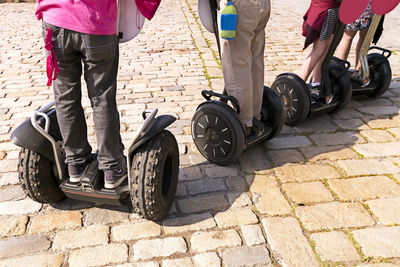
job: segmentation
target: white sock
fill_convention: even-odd
[[[312,82],[311,85],[312,87],[316,87],[321,85],[321,82]]]

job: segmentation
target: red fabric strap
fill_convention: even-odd
[[[54,48],[52,41],[52,30],[48,28],[46,31],[45,44],[44,48],[49,51],[49,55],[48,55],[46,64],[47,78],[48,76],[47,86],[49,86],[52,84],[52,80],[55,80],[57,77],[57,73],[59,73],[60,72],[55,53],[53,48]]]

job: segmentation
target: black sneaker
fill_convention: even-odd
[[[249,139],[254,139],[259,137],[263,135],[265,131],[265,126],[261,121],[254,119],[253,120],[253,125],[251,128],[250,134],[249,132],[246,132],[248,140]]]
[[[89,164],[88,164],[70,165],[69,163],[68,167],[69,181],[73,183],[79,183],[82,176],[86,168]]]
[[[122,169],[120,170],[104,170],[104,188],[109,189],[113,189],[119,186],[127,177],[127,171],[126,169]]]

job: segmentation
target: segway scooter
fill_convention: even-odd
[[[354,69],[349,69],[349,74],[352,84],[352,94],[355,95],[363,94],[370,97],[377,97],[385,93],[388,89],[391,83],[392,75],[390,64],[388,60],[392,53],[391,51],[377,46],[370,47],[374,36],[382,17],[381,15],[373,15],[372,21],[365,40],[360,51],[361,72],[358,76]],[[331,61],[335,64],[345,64],[350,65],[349,61],[344,61],[334,56]],[[383,53],[374,53],[368,54],[369,50],[379,50]]]
[[[288,125],[296,125],[307,118],[310,114],[318,112],[336,112],[341,110],[348,104],[351,99],[352,93],[352,87],[350,78],[347,72],[349,65],[337,64],[331,64],[331,60],[338,44],[342,39],[345,25],[339,21],[334,34],[333,40],[324,58],[321,69],[322,73],[322,78],[319,94],[313,94],[310,87],[306,83],[306,82],[297,75],[293,73],[284,73],[279,75],[273,83],[272,88],[279,97],[283,106],[286,117],[285,122]]]
[[[65,156],[62,144],[62,139],[56,117],[56,111],[53,107],[54,101],[35,112],[31,118],[23,122],[11,135],[11,142],[22,148],[19,157],[18,169],[20,182],[25,192],[34,200],[41,203],[55,203],[66,197],[102,204],[115,205],[132,205],[133,211],[150,220],[158,220],[165,216],[170,209],[175,196],[178,181],[179,163],[179,154],[176,139],[166,128],[175,121],[175,117],[168,115],[163,115],[156,117],[157,109],[143,112],[144,122],[136,132],[126,152],[128,178],[115,189],[104,189],[103,172],[98,170],[98,162],[95,156],[86,169],[79,183],[70,183],[64,162]]]
[[[245,128],[238,116],[240,112],[239,103],[235,97],[227,95],[226,90],[221,94],[208,90],[202,91],[202,96],[207,100],[198,106],[193,118],[191,125],[192,137],[197,148],[202,155],[210,162],[220,165],[227,165],[236,161],[244,150],[279,134],[283,125],[284,119],[283,109],[278,98],[271,89],[265,86],[263,96],[263,101],[261,113],[261,122],[264,123],[266,129],[263,135],[252,139],[247,138],[245,132]],[[201,20],[206,29],[215,34],[219,53],[221,57],[221,52],[217,19],[217,10],[218,8],[216,0],[199,0],[199,11]]]

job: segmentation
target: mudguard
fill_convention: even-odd
[[[155,118],[155,122],[151,125],[150,129],[141,135],[133,145],[130,151],[130,156],[142,145],[153,137],[160,133],[166,128],[174,122],[176,121],[176,117],[169,115],[161,115]]]
[[[12,143],[20,147],[34,151],[44,156],[52,162],[55,162],[54,154],[52,146],[50,142],[32,126],[30,117],[16,128],[11,135],[10,139]],[[51,109],[45,113],[50,117],[50,125],[49,132],[57,142],[58,141],[62,140],[61,134],[59,128],[56,116],[56,112],[55,109]],[[42,116],[39,120],[39,125],[43,127],[45,122]]]

